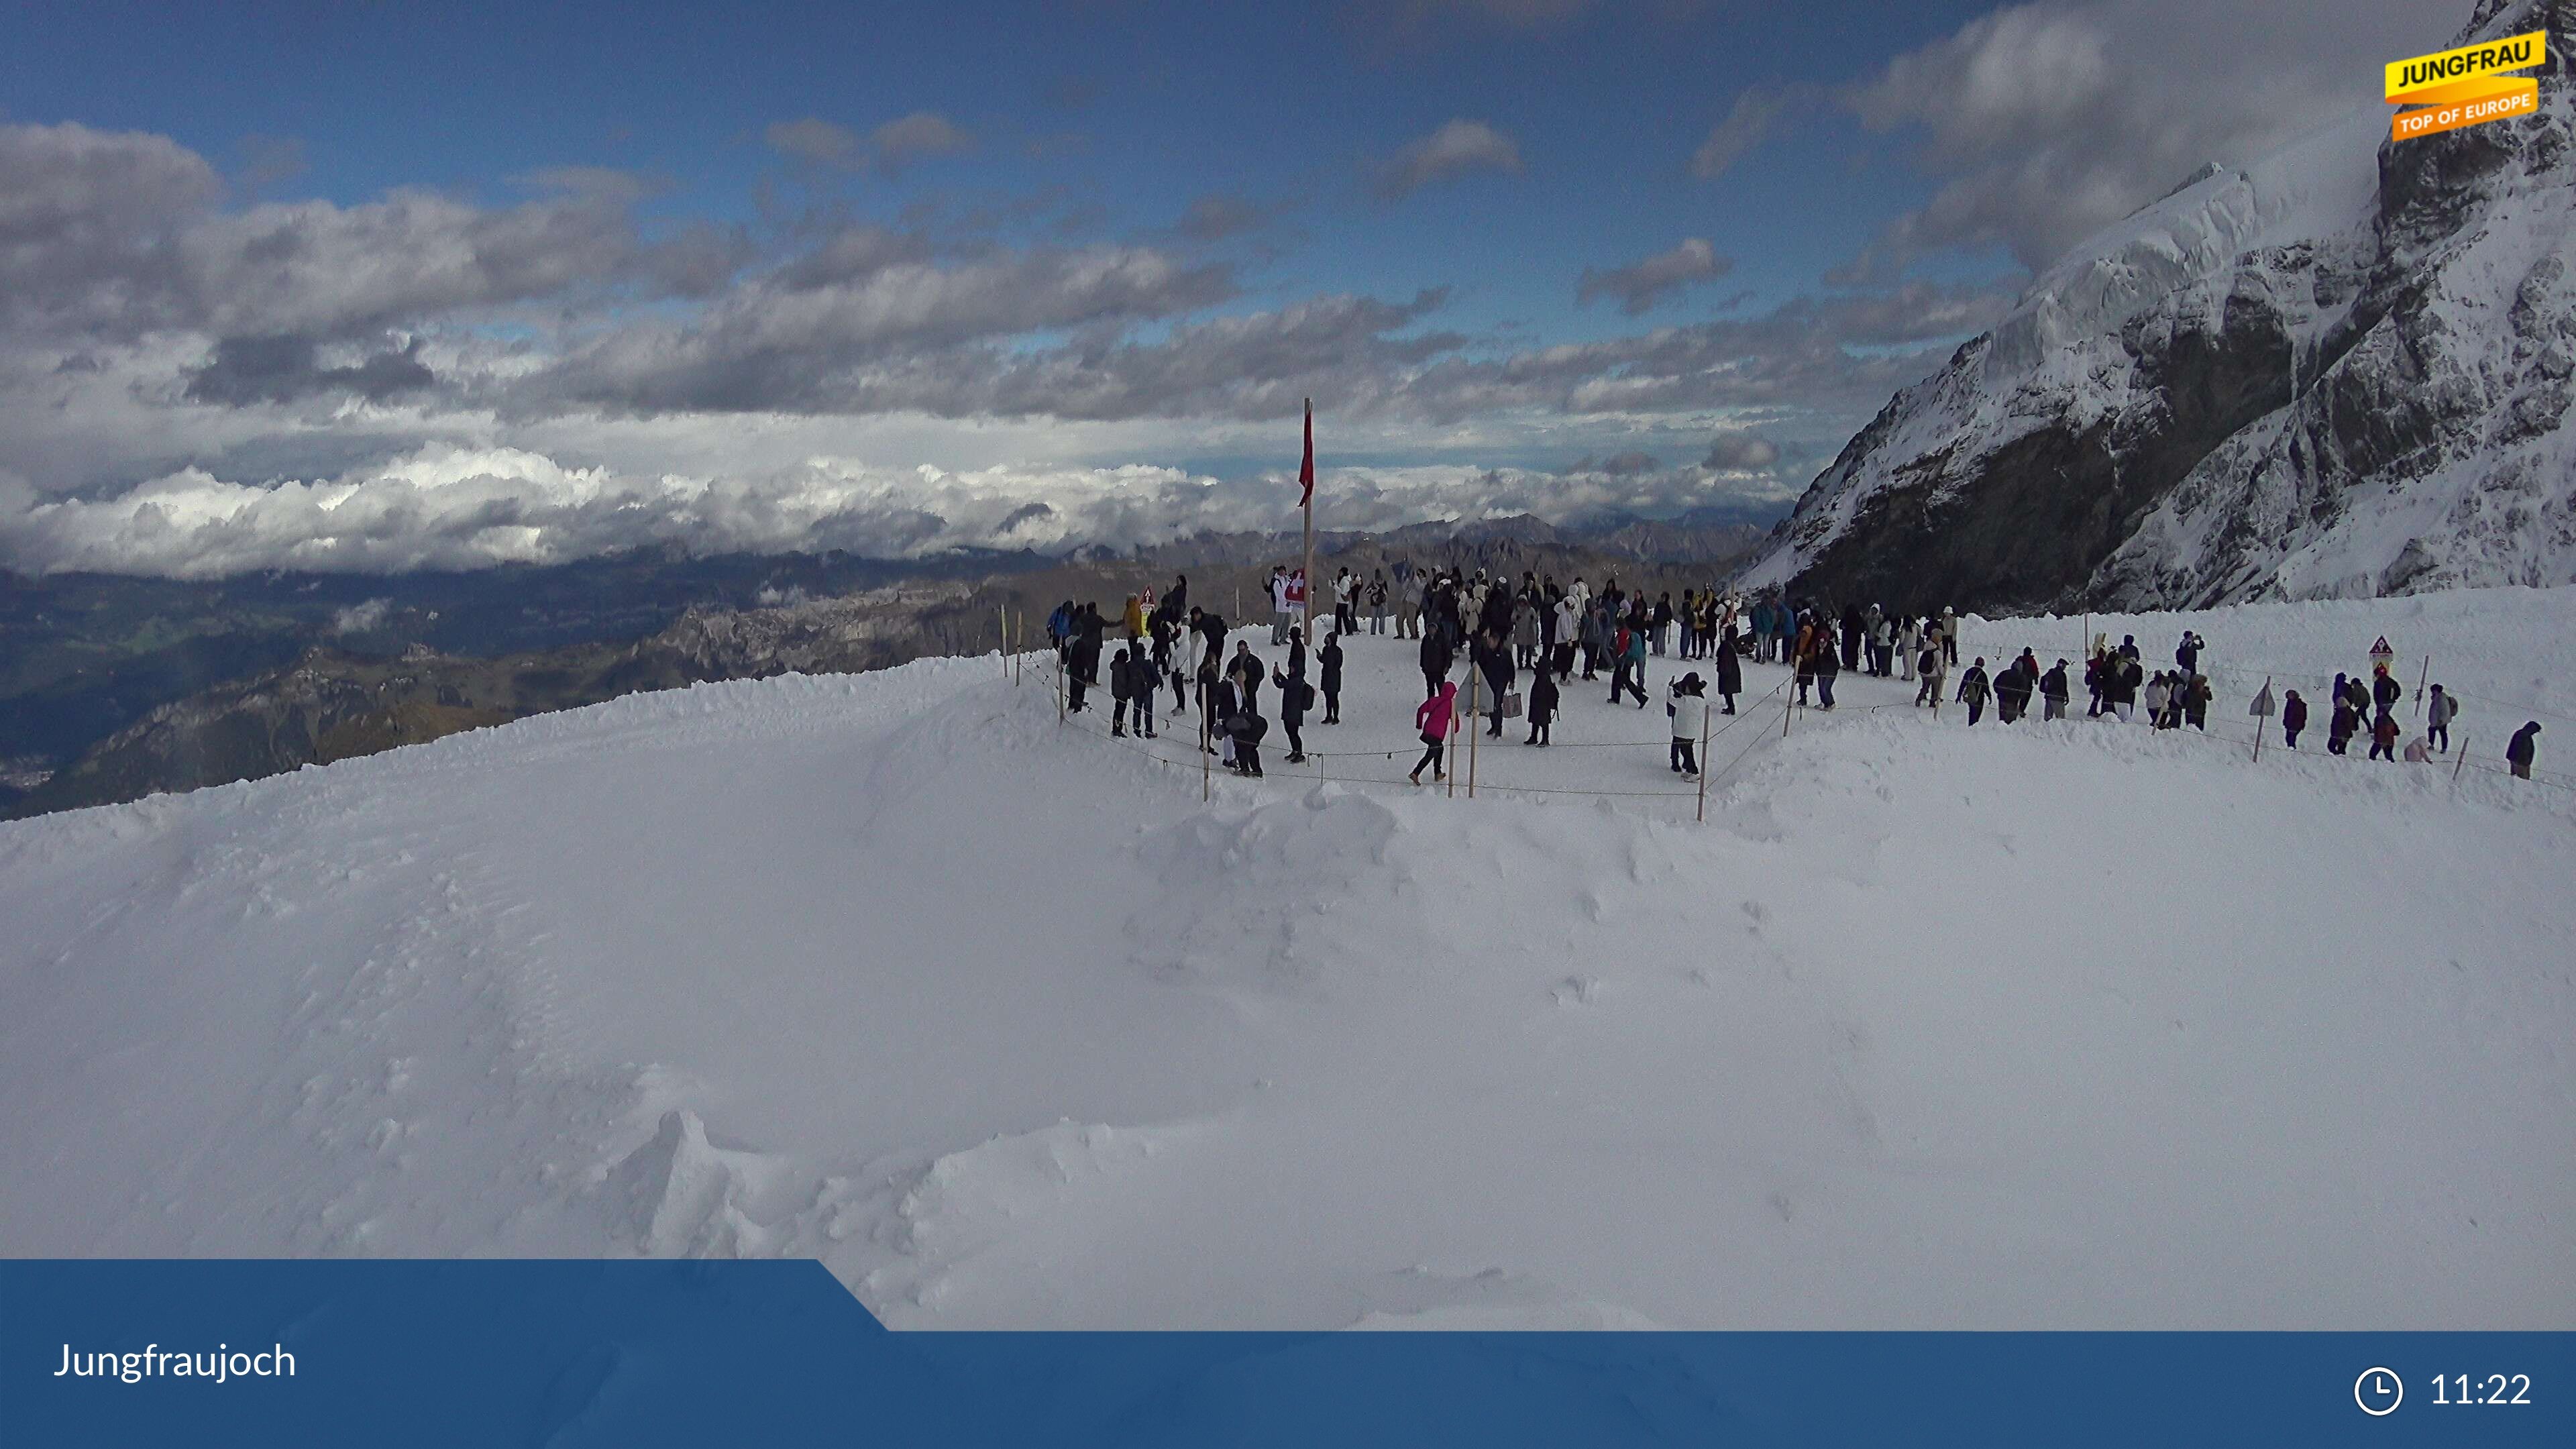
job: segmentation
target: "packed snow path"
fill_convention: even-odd
[[[1664,764],[1660,698],[1676,661],[1655,661],[1645,712],[1569,684],[1557,748],[1484,753],[1494,783],[1676,792],[1611,800],[1307,784],[1288,775],[1213,782],[1058,721],[1037,660],[1015,689],[991,658],[647,695],[273,780],[0,826],[0,1241],[16,1254],[812,1254],[897,1327],[1532,1325],[2100,1327],[2574,1326],[2576,1157],[2563,1149],[2576,1098],[2576,804],[2544,783],[2312,756],[2278,761],[2135,726],[1936,723],[1905,709],[1804,716],[1713,786],[1706,826]],[[2492,760],[2509,710],[2576,714],[2576,591],[2504,591],[2096,622],[2159,655],[2188,622],[2229,660],[2339,668],[2380,632],[2472,701],[2460,729]],[[1346,718],[1308,743],[1411,754],[1412,645],[1353,639]],[[1967,647],[1995,663],[2077,628],[1972,623]],[[1911,687],[1842,676],[1847,706],[1909,698]],[[2243,727],[2243,692],[2224,692],[2213,722]]]

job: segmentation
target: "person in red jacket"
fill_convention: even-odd
[[[1457,691],[1456,681],[1443,679],[1437,693],[1417,707],[1416,725],[1421,738],[1426,747],[1424,754],[1410,772],[1410,782],[1418,785],[1423,768],[1431,767],[1436,781],[1445,779],[1444,759],[1445,743],[1451,728]]]

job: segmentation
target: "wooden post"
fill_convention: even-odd
[[[1699,747],[1698,767],[1698,798],[1696,820],[1704,824],[1708,769],[1709,723],[1703,700],[1702,708],[1703,729]]]
[[[1483,732],[1477,706],[1481,673],[1471,660],[1469,667],[1470,680],[1468,722],[1470,744],[1468,773],[1468,795],[1472,800],[1475,794],[1478,742]]]
[[[1008,631],[1008,611],[1006,605],[997,606],[997,620],[998,640],[1004,677],[1008,678],[1010,671],[1010,655]]]
[[[1202,804],[1209,802],[1211,789],[1211,726],[1208,718],[1206,685],[1202,679],[1199,689],[1200,736],[1202,767]]]
[[[2415,712],[2418,718],[2423,717],[2425,706],[2425,689],[2429,676],[2429,653],[2424,659],[2422,670],[2419,674],[2419,686],[2416,698]]]
[[[2467,754],[2465,733],[2457,745],[2458,752],[2454,772],[2454,783],[2456,784],[2464,767]]]
[[[2253,757],[2254,761],[2259,762],[2263,733],[2271,715],[2257,715]],[[2263,690],[2267,694],[2272,678],[2267,675]]]
[[[1057,653],[1056,682],[1056,694],[1059,711],[1059,722],[1062,723],[1066,717],[1065,659],[1060,648]]]

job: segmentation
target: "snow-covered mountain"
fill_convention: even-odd
[[[2005,321],[1962,347],[1940,373],[1898,395],[1811,486],[1745,578],[1844,600],[1877,598],[1897,607],[2204,604],[2223,600],[2371,596],[2470,585],[2576,580],[2576,438],[2568,418],[2576,348],[2576,100],[2564,59],[2576,38],[2576,7],[2563,0],[2481,0],[2457,44],[2545,27],[2550,33],[2539,115],[2391,144],[2385,106],[2369,105],[2248,167],[2206,168],[2173,193],[2085,243],[2035,281]]]
[[[658,691],[262,780],[0,825],[0,1250],[22,1255],[794,1255],[818,1258],[894,1327],[2570,1327],[2576,1089],[2572,781],[2557,734],[2576,707],[2576,590],[2495,589],[2093,621],[2160,649],[2193,627],[2222,694],[2208,734],[2086,721],[2001,726],[1911,710],[1912,685],[1845,674],[1833,714],[1749,711],[1715,741],[1707,824],[1667,766],[1665,718],[1570,684],[1551,749],[1485,739],[1476,798],[1404,785],[1421,685],[1410,640],[1350,640],[1344,724],[1304,731],[1331,759],[1203,788],[1186,718],[1149,743],[1059,722],[1040,657],[1014,687],[991,656]],[[2244,698],[2264,680],[2313,692],[2382,634],[2462,696],[2464,768],[2328,757],[2317,744],[2251,761]],[[2077,620],[1970,621],[1970,653],[2074,652]],[[2504,739],[2532,712],[2550,719],[2536,781],[2500,772]],[[1757,697],[1786,671],[1748,665]]]

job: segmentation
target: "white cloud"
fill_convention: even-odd
[[[1463,119],[1453,119],[1434,131],[1407,144],[1375,169],[1371,188],[1384,201],[1406,197],[1426,186],[1482,171],[1519,173],[1524,167],[1515,141],[1485,122]]]
[[[1622,314],[1640,315],[1692,285],[1719,277],[1732,268],[1732,260],[1718,257],[1709,240],[1689,237],[1672,249],[1621,267],[1602,270],[1586,269],[1577,284],[1577,305],[1586,305],[1603,296],[1618,298]]]
[[[975,136],[939,114],[921,110],[880,125],[863,138],[849,128],[814,116],[768,125],[763,139],[775,151],[813,164],[855,170],[873,167],[892,174],[921,159],[960,154],[976,148]]]
[[[2111,0],[2079,5],[2049,2],[1993,10],[1939,41],[1899,56],[1875,76],[1842,92],[1842,100],[1868,127],[1921,138],[1920,163],[1943,184],[1929,203],[1892,224],[1861,262],[1837,274],[1844,281],[1892,275],[1923,251],[2000,246],[2036,272],[2088,235],[2163,194],[2206,161],[2243,161],[2363,106],[2379,105],[2378,63],[2438,43],[2454,15],[2428,26],[2422,0],[2349,0],[2328,13],[2226,0]]]

